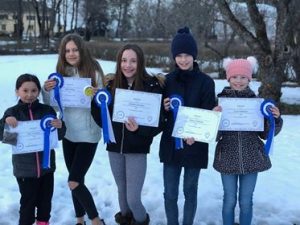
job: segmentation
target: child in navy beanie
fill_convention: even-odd
[[[197,54],[197,45],[187,26],[178,30],[171,44],[171,51],[175,64],[174,70],[169,73],[165,76],[165,83],[163,95],[164,119],[162,125],[163,131],[161,136],[159,154],[160,160],[163,164],[164,194],[165,213],[167,220],[165,224],[172,225],[179,225],[179,218],[183,218],[181,224],[188,225],[193,225],[194,220],[197,207],[197,201],[198,181],[201,170],[207,168],[208,162],[208,143],[200,142],[196,142],[194,137],[187,137],[181,140],[175,139],[172,135],[177,114],[176,105],[208,110],[212,110],[216,106],[215,85],[212,78],[200,71],[199,66],[196,60]],[[179,216],[179,208],[177,202],[179,191],[180,178],[182,173],[184,177],[183,182],[184,201],[183,212],[183,216]]]
[[[172,42],[171,46],[171,50],[173,58],[175,59],[175,58],[178,54],[185,53],[190,55],[194,57],[192,58],[195,60],[197,56],[198,51],[197,46],[197,44],[193,36],[192,36],[188,27],[184,27],[184,28],[179,29]]]

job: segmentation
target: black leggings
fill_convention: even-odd
[[[38,221],[48,222],[50,218],[51,207],[51,203],[53,194],[54,178],[54,173],[52,172],[44,175],[39,178],[16,178],[19,186],[19,190],[21,195],[20,204],[20,211],[19,225],[32,225],[35,221],[35,210],[36,212],[36,217]]]
[[[64,138],[62,142],[63,144],[63,149],[66,166],[69,172],[68,181],[78,182],[79,184],[72,192],[72,196],[76,217],[82,217],[86,213],[91,220],[99,216],[93,199],[91,194],[87,188],[84,183],[84,178],[93,160],[97,147],[97,143],[76,142],[72,142]]]

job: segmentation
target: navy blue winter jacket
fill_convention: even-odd
[[[183,98],[184,103],[183,106],[199,108],[211,110],[216,105],[215,86],[213,79],[199,70],[198,64],[194,61],[194,66],[192,71],[184,71],[176,67],[176,70],[166,75],[164,94],[164,98],[169,97],[174,94],[179,95]],[[165,122],[161,139],[159,153],[161,162],[174,165],[191,167],[192,168],[207,168],[208,160],[208,143],[196,142],[190,146],[184,143],[184,148],[179,150],[175,150],[175,139],[171,136],[174,125],[174,120],[171,110],[165,114]]]

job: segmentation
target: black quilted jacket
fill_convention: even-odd
[[[115,137],[116,143],[107,143],[107,151],[121,153],[141,153],[146,154],[150,152],[150,145],[152,144],[153,138],[156,135],[161,131],[161,127],[149,127],[140,125],[137,131],[133,132],[129,131],[125,126],[124,123],[116,122],[112,121],[112,126]],[[144,92],[148,92],[162,94],[162,88],[157,78],[154,76],[144,81]],[[94,119],[97,124],[102,128],[102,122],[101,118],[100,109],[95,103],[96,102],[92,101],[91,108],[91,112]],[[114,100],[112,102],[109,106],[109,111],[112,119]],[[107,86],[107,90],[111,91],[112,79]],[[162,115],[160,119],[162,121]]]
[[[51,150],[51,157],[50,155],[51,164],[49,169],[43,169],[42,167],[43,155],[43,151],[37,152],[35,153],[17,154],[12,155],[13,170],[14,176],[21,178],[30,177],[39,177],[45,174],[45,173],[54,172],[56,167],[55,164],[55,154],[54,150]],[[18,121],[26,121],[30,120],[29,110],[31,110],[34,120],[38,120],[47,114],[50,114],[56,116],[56,113],[52,107],[41,103],[37,100],[30,104],[19,101],[17,105],[9,108],[5,111],[4,115],[0,121],[0,127],[1,133],[0,138],[2,141],[2,135],[5,123],[5,119],[10,116],[14,116]],[[66,129],[64,123],[62,129],[58,129],[58,133],[59,139],[62,139],[65,133]]]

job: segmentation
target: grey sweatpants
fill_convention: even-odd
[[[118,196],[120,209],[122,214],[124,215],[129,212],[133,212],[134,219],[138,222],[144,222],[147,216],[146,211],[141,201],[141,193],[145,178],[147,165],[147,154],[124,154],[109,152],[109,159],[111,168],[118,190]]]

